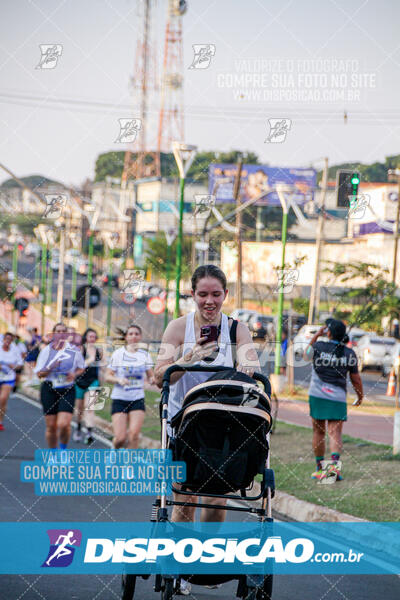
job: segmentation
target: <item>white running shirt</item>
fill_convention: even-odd
[[[208,378],[212,376],[213,372],[186,372],[178,381],[170,386],[170,393],[168,403],[168,420],[170,421],[175,414],[179,411],[182,406],[183,400],[188,391],[198,384],[205,382]],[[233,367],[233,362],[228,317],[222,312],[220,341],[218,342],[219,350],[216,360],[212,362],[201,361],[195,364],[209,367],[216,366]],[[194,320],[195,312],[187,314],[184,342],[182,356],[194,347],[196,340],[195,335]]]
[[[110,399],[115,399],[128,401],[132,401],[144,398],[144,380],[146,371],[153,367],[153,362],[150,355],[146,350],[140,349],[132,353],[127,351],[126,347],[122,347],[113,352],[108,367],[116,374],[118,378],[125,378],[129,380],[129,385],[125,386],[114,384]]]
[[[15,371],[10,368],[9,365],[15,365],[19,366],[23,364],[20,353],[18,351],[15,345],[11,344],[9,350],[5,351],[1,345],[0,348],[0,383],[5,383],[14,381],[16,377]]]

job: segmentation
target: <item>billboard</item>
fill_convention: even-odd
[[[293,200],[300,205],[312,200],[316,186],[316,171],[311,168],[300,168],[273,167],[265,165],[254,165],[250,164],[242,166],[242,181],[241,186],[242,200],[246,201],[259,196],[265,191],[265,195],[254,204],[260,206],[281,206],[275,187],[277,183],[283,183],[293,185],[296,190]],[[218,164],[212,163],[209,167],[209,194],[215,194],[217,204],[234,202],[233,193],[234,180],[237,170],[237,164]],[[223,183],[217,183],[222,178],[231,180]]]

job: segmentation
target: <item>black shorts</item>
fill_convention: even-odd
[[[58,388],[54,389],[50,381],[45,381],[41,384],[40,397],[43,409],[44,415],[55,415],[61,412],[66,412],[73,413],[75,401],[75,386],[64,388]]]
[[[134,400],[135,401],[130,401],[115,399],[112,400],[111,414],[119,413],[123,413],[127,414],[132,411],[140,410],[145,411],[145,398]]]

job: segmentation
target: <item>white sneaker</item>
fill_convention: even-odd
[[[82,440],[82,433],[80,429],[75,429],[73,433],[73,441],[77,442],[81,442]]]
[[[181,579],[180,582],[180,588],[178,594],[180,595],[184,595],[186,596],[191,594],[191,588],[192,590],[191,584],[187,581],[183,579]]]

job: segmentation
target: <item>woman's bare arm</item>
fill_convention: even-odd
[[[183,317],[169,323],[163,335],[154,370],[154,376],[156,385],[161,389],[163,376],[168,367],[173,364],[177,364],[176,358],[179,354],[179,351],[184,342],[184,334],[186,323],[186,319]],[[175,383],[177,381],[183,376],[183,372],[173,373],[171,377],[171,383]]]

